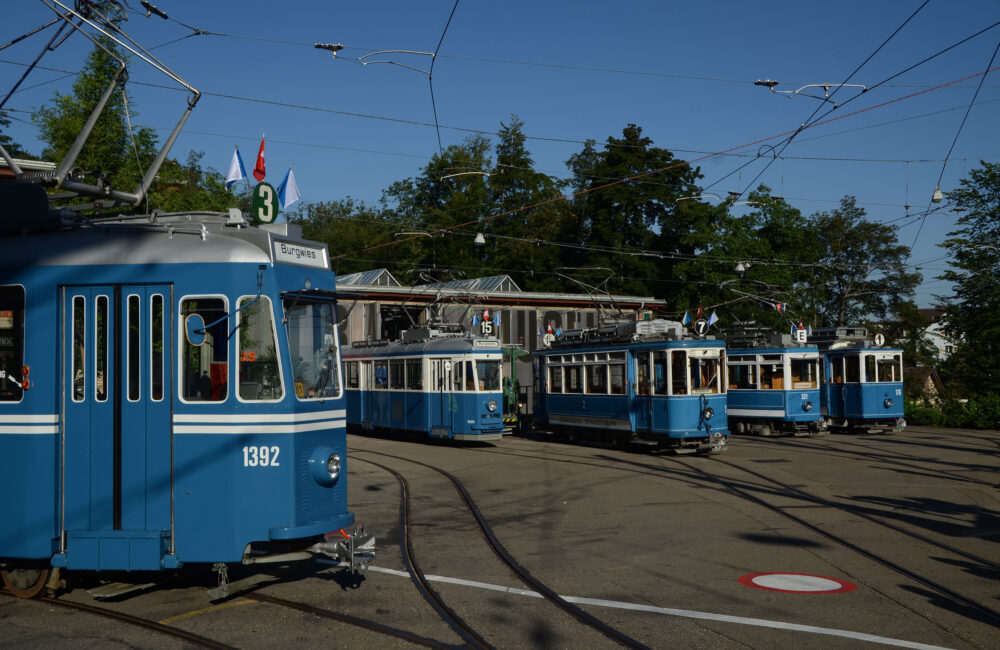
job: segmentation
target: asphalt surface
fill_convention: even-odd
[[[291,568],[282,580],[259,587],[258,592],[406,632],[431,645],[462,646],[462,639],[421,596],[408,575],[400,544],[400,482],[380,465],[394,469],[408,481],[411,556],[444,602],[491,646],[505,648],[615,648],[615,642],[532,593],[487,545],[482,532],[449,477],[411,460],[441,468],[462,482],[500,543],[519,564],[554,591],[642,645],[654,648],[1000,647],[1000,432],[913,428],[886,436],[833,435],[817,439],[733,437],[726,453],[708,458],[564,444],[510,436],[495,444],[457,446],[349,436],[348,472],[351,508],[378,537],[378,559],[361,579],[323,563]],[[76,579],[57,598],[126,612],[233,647],[413,647],[415,642],[239,595],[215,604],[204,594],[216,581],[207,567],[165,580],[154,588],[114,602],[96,602],[85,590],[97,584],[94,575]],[[0,596],[0,647],[189,648],[191,642],[50,603]]]

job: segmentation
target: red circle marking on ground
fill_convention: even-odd
[[[856,585],[847,581],[829,577],[809,574],[780,572],[764,572],[745,575],[739,578],[739,582],[745,586],[763,590],[802,594],[826,594],[851,592],[857,589]]]

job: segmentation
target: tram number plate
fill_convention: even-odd
[[[243,467],[278,467],[280,448],[277,446],[243,446]]]

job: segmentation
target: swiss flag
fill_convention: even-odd
[[[263,135],[253,173],[254,178],[259,182],[264,180],[266,174],[265,165],[265,140]]]

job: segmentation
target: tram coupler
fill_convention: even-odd
[[[324,540],[309,548],[310,552],[326,555],[336,559],[348,566],[353,573],[363,574],[371,561],[375,559],[375,535],[367,533],[365,524],[358,524],[353,532],[349,533],[342,529],[324,535]]]

